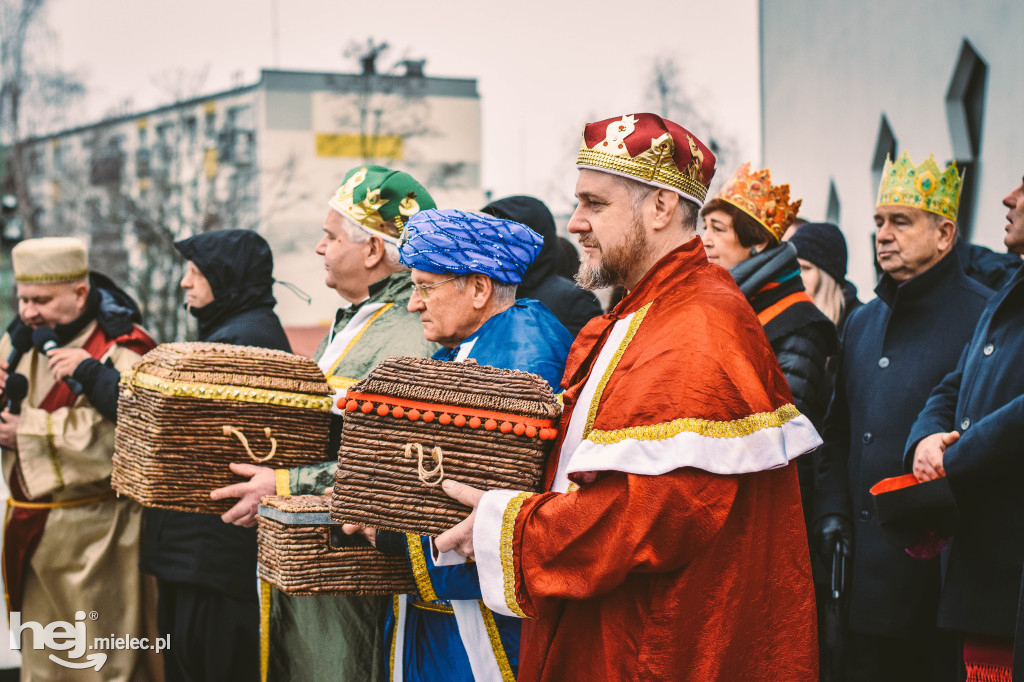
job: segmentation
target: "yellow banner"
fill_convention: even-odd
[[[207,179],[212,179],[216,177],[218,170],[218,150],[215,148],[205,149],[204,162],[204,166],[205,174]]]
[[[399,160],[403,159],[403,138],[399,135],[373,135],[316,133],[315,139],[316,155],[323,157],[335,157],[385,159]]]

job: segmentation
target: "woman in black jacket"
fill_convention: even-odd
[[[789,204],[789,185],[772,186],[767,169],[751,173],[748,162],[728,181],[720,194],[705,204],[701,212],[706,227],[702,237],[709,260],[729,270],[761,322],[792,392],[795,406],[820,430],[830,397],[830,385],[826,376],[826,359],[837,350],[838,343],[835,326],[815,305],[804,289],[795,248],[788,242],[780,242],[781,237],[795,217],[801,201]],[[813,457],[804,457],[797,460],[806,521],[811,515],[814,476]]]
[[[259,670],[259,607],[256,576],[256,529],[225,524],[217,515],[145,509],[141,568],[157,578],[159,590],[158,621],[162,636],[171,635],[173,644],[164,655],[167,680],[258,680]],[[289,343],[274,308],[271,250],[265,240],[253,231],[232,229],[207,232],[175,243],[175,247],[188,262],[181,285],[186,291],[186,306],[199,322],[199,341],[252,346],[289,351]]]

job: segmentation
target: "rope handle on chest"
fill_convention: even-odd
[[[436,462],[436,466],[429,470],[424,467],[424,449],[420,443],[410,443],[405,444],[404,452],[407,459],[413,457],[412,450],[414,447],[417,452],[416,456],[418,466],[417,471],[419,479],[425,484],[431,486],[437,486],[444,480],[443,460],[443,452],[439,446],[435,446],[431,451],[431,455]],[[436,479],[432,478],[436,475]]]
[[[270,440],[271,448],[269,454],[262,458],[254,454],[244,434],[238,429],[231,425],[224,425],[222,428],[224,436],[236,436],[251,459],[257,463],[264,463],[272,459],[276,453],[277,443],[276,439],[272,437],[272,431],[270,427],[265,427],[263,431],[266,437]]]

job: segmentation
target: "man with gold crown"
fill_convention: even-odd
[[[444,491],[474,509],[468,519],[435,540],[437,548],[475,557],[484,603],[499,614],[524,618],[519,680],[537,680],[817,680],[817,659],[813,592],[795,467],[789,461],[821,444],[808,419],[797,411],[758,319],[726,271],[709,264],[696,230],[696,217],[714,171],[714,155],[684,128],[646,112],[587,124],[578,158],[577,208],[568,226],[587,250],[577,279],[591,288],[621,283],[627,292],[615,309],[585,325],[572,347],[563,379],[564,407],[559,438],[545,473],[546,492],[482,491],[448,480]]]
[[[5,592],[9,613],[20,613],[20,623],[81,623],[90,649],[96,637],[152,637],[146,628],[157,596],[145,590],[139,567],[141,508],[129,499],[116,497],[110,485],[115,426],[85,397],[105,362],[124,372],[156,344],[138,324],[142,319],[136,303],[104,275],[89,271],[85,243],[69,237],[24,240],[11,251],[20,312],[0,342],[0,356],[10,359],[0,376],[7,383],[12,401],[0,414],[0,444],[3,448],[3,473],[10,491],[4,532],[3,557]],[[68,646],[47,648],[27,626],[21,633],[22,680],[146,680],[159,677],[158,662],[142,650],[105,650],[102,664],[72,672],[53,661],[50,654],[74,663],[86,663],[84,656],[74,661]],[[19,375],[27,379],[27,392],[19,405],[10,381]],[[48,334],[56,347],[43,354],[31,344]]]
[[[324,259],[325,283],[351,305],[338,309],[333,326],[313,356],[336,391],[330,437],[324,464],[277,470],[248,464],[231,464],[232,470],[251,480],[212,492],[214,499],[237,497],[242,499],[222,517],[225,522],[248,526],[255,525],[258,500],[265,495],[321,494],[334,483],[343,412],[336,406],[337,399],[381,361],[393,356],[430,357],[439,346],[424,339],[419,316],[407,309],[414,287],[409,271],[400,261],[398,247],[405,222],[418,211],[436,207],[429,193],[408,173],[371,165],[351,169],[330,200],[322,237],[315,250]],[[317,680],[328,679],[370,681],[385,679],[387,658],[382,626],[391,601],[386,597],[327,596],[290,597],[274,590],[269,596],[269,611],[264,626],[269,647],[263,653],[269,680]]]
[[[1017,603],[1024,560],[1024,498],[1020,492],[1021,444],[1024,440],[1024,298],[1024,266],[1019,264],[1013,278],[991,298],[958,365],[931,394],[923,412],[917,417],[906,444],[906,463],[920,481],[946,476],[961,518],[948,554],[939,607],[939,626],[959,634],[963,640],[963,658],[969,682],[1018,680],[1024,666],[1024,632],[1021,628],[1024,594]],[[1010,252],[1018,256],[1024,255],[1024,179],[1002,201],[1008,209],[1005,244]]]
[[[903,474],[901,454],[915,418],[924,406],[930,392],[955,366],[992,291],[964,276],[955,248],[961,179],[954,162],[942,171],[932,157],[915,166],[906,152],[894,162],[887,158],[877,199],[875,246],[883,273],[875,290],[877,298],[853,312],[846,324],[837,372],[835,391],[823,433],[825,443],[820,457],[815,506],[815,542],[823,554],[838,545],[852,552],[852,575],[849,584],[849,642],[846,655],[851,680],[956,680],[956,652],[949,638],[935,628],[940,582],[939,558],[914,558],[883,536],[869,490],[880,480]]]

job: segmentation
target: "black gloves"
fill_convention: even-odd
[[[853,530],[849,521],[843,516],[836,514],[831,514],[821,518],[816,522],[813,533],[815,548],[821,557],[828,559],[833,555],[838,540],[840,544],[843,555],[848,558],[851,553],[853,537]]]

